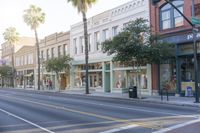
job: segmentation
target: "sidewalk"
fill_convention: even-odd
[[[169,101],[167,101],[167,97],[165,96],[163,96],[163,101],[161,100],[161,96],[144,96],[140,99],[129,98],[129,97],[128,93],[108,93],[100,92],[90,91],[90,94],[87,96],[92,96],[107,97],[120,99],[133,100],[141,102],[149,102],[154,103],[167,104],[183,106],[198,107],[200,108],[200,103],[194,103],[195,99],[194,97],[181,97],[173,96],[169,96]],[[63,91],[60,93],[73,94],[82,95],[86,95],[84,90],[65,90],[67,91]]]

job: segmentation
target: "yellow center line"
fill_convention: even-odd
[[[11,100],[10,98],[21,101],[30,103],[35,104],[42,106],[48,107],[50,108],[64,110],[64,111],[76,113],[80,114],[94,117],[103,119],[116,122],[121,123],[127,124],[130,125],[134,124],[138,125],[142,127],[149,128],[157,129],[157,126],[149,124],[148,122],[148,124],[144,122],[134,122],[128,119],[124,119],[118,118],[102,115],[100,115],[93,113],[88,112],[80,111],[73,109],[67,108],[63,106],[53,105],[53,104],[38,102],[30,100],[22,99],[23,98],[18,98],[13,96],[1,95],[2,97],[6,97],[10,99]]]

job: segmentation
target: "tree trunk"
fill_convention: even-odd
[[[14,89],[14,81],[15,77],[14,66],[14,45],[12,44],[11,52],[12,56],[11,54],[12,62],[12,74],[11,81],[11,85]]]
[[[56,72],[56,76],[58,84],[58,90],[60,93],[60,87],[61,89],[59,77],[59,73]]]
[[[88,54],[88,39],[87,26],[87,22],[86,13],[84,12],[82,12],[83,19],[84,29],[84,34],[85,48],[85,59],[86,65],[85,63],[86,70],[85,81],[86,85],[85,92],[87,94],[89,94],[89,90],[88,77],[88,57],[89,59]]]
[[[34,29],[36,41],[36,47],[37,51],[36,49],[37,55],[38,69],[38,81],[37,86],[38,84],[38,90],[40,90],[40,56],[39,43],[37,32],[37,31],[38,30]]]

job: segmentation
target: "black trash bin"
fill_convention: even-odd
[[[130,87],[129,88],[129,98],[137,98],[137,86],[132,86]]]

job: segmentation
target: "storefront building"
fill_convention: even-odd
[[[57,89],[64,90],[69,88],[70,86],[70,78],[69,73],[64,72],[64,71],[59,73],[59,79],[60,83],[58,83],[55,72],[47,72],[45,68],[45,61],[52,58],[61,56],[66,55],[70,54],[69,53],[70,45],[69,47],[70,39],[70,32],[62,32],[58,33],[55,33],[47,36],[43,39],[41,40],[39,44],[40,49],[40,53],[41,69],[40,67],[41,73],[40,71],[41,77],[41,89],[46,89],[44,90],[53,89]],[[49,82],[52,82],[52,87],[50,87]]]
[[[104,12],[98,15],[88,18],[88,31],[89,53],[89,84],[90,90],[105,92],[118,92],[120,93],[127,92],[129,87],[133,85],[137,85],[140,92],[144,94],[151,95],[151,65],[146,65],[142,66],[140,73],[136,72],[136,68],[117,62],[112,62],[113,56],[109,56],[105,53],[102,52],[102,44],[105,40],[113,38],[116,35],[131,21],[141,17],[149,20],[149,0],[134,0],[125,4],[110,10]],[[71,78],[71,89],[85,89],[85,53],[83,33],[83,26],[82,22],[80,22],[71,26],[70,35],[70,56],[74,59],[72,63]]]
[[[12,63],[15,62],[15,57],[13,60],[12,57],[12,48],[15,55],[15,53],[24,46],[34,46],[35,44],[35,38],[29,37],[19,37],[19,40],[13,45],[12,45],[7,42],[3,42],[5,43],[1,44],[2,50],[2,55],[1,59],[5,61],[5,65],[12,66]],[[12,82],[12,78],[14,77],[9,77],[11,78],[6,78],[5,85],[6,86],[11,86]]]
[[[36,60],[36,47],[34,46],[24,46],[16,52],[14,57],[14,61],[15,71],[16,69],[14,84],[15,82],[15,87],[22,88],[35,88],[34,83],[35,85],[35,78]]]
[[[189,86],[193,91],[195,90],[194,83],[194,68],[193,39],[192,28],[182,16],[169,4],[168,4],[163,0],[155,6],[150,5],[150,12],[152,29],[153,33],[161,36],[161,40],[167,42],[175,44],[176,48],[175,52],[176,58],[174,62],[168,62],[164,63],[159,66],[153,65],[152,70],[153,74],[152,76],[153,92],[157,93],[167,85],[170,92],[184,96],[185,91]],[[181,0],[175,1],[175,0],[171,2],[191,21],[191,9],[192,1],[185,0]],[[200,2],[197,0],[195,0],[195,16],[200,18],[199,6],[200,8]],[[198,32],[194,36],[197,41],[198,55],[200,51],[199,47],[200,33]],[[198,67],[200,61],[198,56]],[[198,74],[200,73],[199,69]]]

